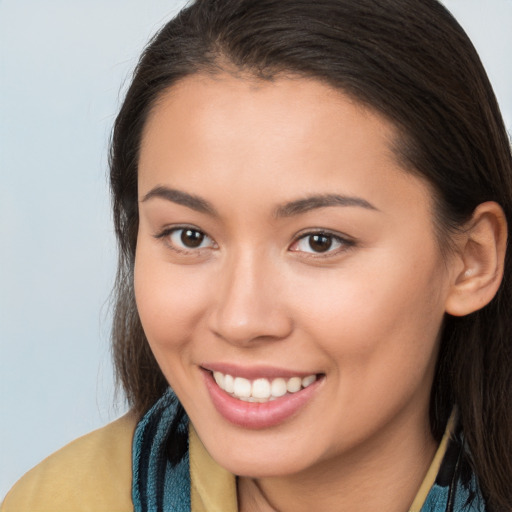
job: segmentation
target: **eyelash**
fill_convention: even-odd
[[[355,241],[351,239],[329,231],[320,229],[315,231],[309,231],[301,234],[295,238],[289,249],[292,252],[300,252],[311,258],[327,258],[336,255],[349,249],[355,245]],[[215,249],[218,247],[214,240],[201,230],[193,226],[184,225],[167,228],[155,235],[155,238],[164,241],[169,248],[174,251],[183,254],[189,254],[193,253],[198,254],[205,249]],[[198,234],[202,237],[197,247],[180,247],[176,245],[176,241],[172,241],[171,237],[182,231],[180,238],[182,242],[183,233],[187,231]],[[294,246],[298,246],[302,241],[306,241],[309,237],[309,248],[314,249],[311,245],[312,242],[311,237],[320,237],[328,240],[329,244],[325,251],[312,251],[294,249]],[[207,247],[202,246],[204,240],[209,239],[212,243]],[[332,249],[332,243],[338,244],[336,248]]]
[[[216,248],[217,246],[213,240],[205,233],[201,230],[193,226],[186,226],[178,226],[167,228],[155,235],[155,238],[164,241],[167,247],[176,252],[183,254],[200,253],[202,250],[210,248]],[[189,231],[198,234],[203,237],[200,242],[200,245],[196,247],[188,247],[190,248],[176,246],[176,242],[171,241],[172,236],[179,233],[181,231],[182,233],[181,238],[185,232]],[[212,247],[201,247],[204,239],[209,239],[212,243]]]
[[[356,242],[354,240],[336,233],[326,230],[318,229],[320,230],[310,231],[300,234],[291,245],[289,250],[296,252],[301,252],[307,256],[305,257],[316,258],[327,258],[335,256],[355,246]],[[298,246],[302,241],[307,241],[309,238],[309,246],[311,249],[312,237],[321,237],[329,239],[330,244],[325,251],[309,251],[292,249],[294,246]],[[338,244],[336,248],[332,248],[333,243]]]

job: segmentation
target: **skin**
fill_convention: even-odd
[[[157,362],[181,401],[207,450],[219,464],[238,476],[240,510],[368,510],[404,511],[411,504],[437,447],[429,431],[428,406],[442,320],[460,262],[442,255],[434,232],[431,191],[425,182],[400,168],[391,148],[396,135],[393,125],[336,90],[314,80],[281,78],[269,83],[225,73],[214,77],[201,75],[188,77],[165,93],[155,107],[145,127],[140,154],[139,177],[140,223],[135,264],[135,293],[141,321]],[[204,365],[221,362],[248,368],[262,366],[323,375],[308,403],[286,421],[270,428],[250,429],[231,424],[214,407],[204,382]],[[306,211],[283,211],[282,205],[308,197],[335,194],[359,199],[349,205],[312,206]],[[159,186],[201,198],[213,211],[201,211],[198,205],[150,194]],[[314,230],[332,235],[332,249],[319,253],[310,248],[308,234]],[[205,234],[200,248],[185,247],[180,237],[183,224]]]

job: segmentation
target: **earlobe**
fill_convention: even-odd
[[[458,268],[453,280],[446,302],[445,309],[447,313],[456,316],[465,316],[482,308],[490,302],[495,295],[502,281],[507,240],[507,222],[503,211],[500,205],[494,202],[486,202],[479,205],[475,210],[460,240],[458,257],[462,264],[462,269]]]

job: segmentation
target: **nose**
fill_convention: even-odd
[[[258,342],[282,339],[288,337],[293,328],[293,323],[286,307],[286,302],[282,289],[279,285],[279,273],[276,265],[266,259],[255,254],[246,254],[225,262],[223,270],[219,273],[217,282],[219,286],[215,293],[214,306],[209,317],[209,327],[214,334],[232,344],[243,345]]]

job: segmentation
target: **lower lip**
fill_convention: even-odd
[[[221,389],[215,382],[210,371],[203,371],[207,388],[213,403],[218,412],[228,421],[238,426],[249,429],[263,429],[277,426],[293,416],[312,399],[320,383],[324,379],[319,378],[311,385],[293,394],[287,394],[272,401],[261,403],[247,402],[234,398]]]

